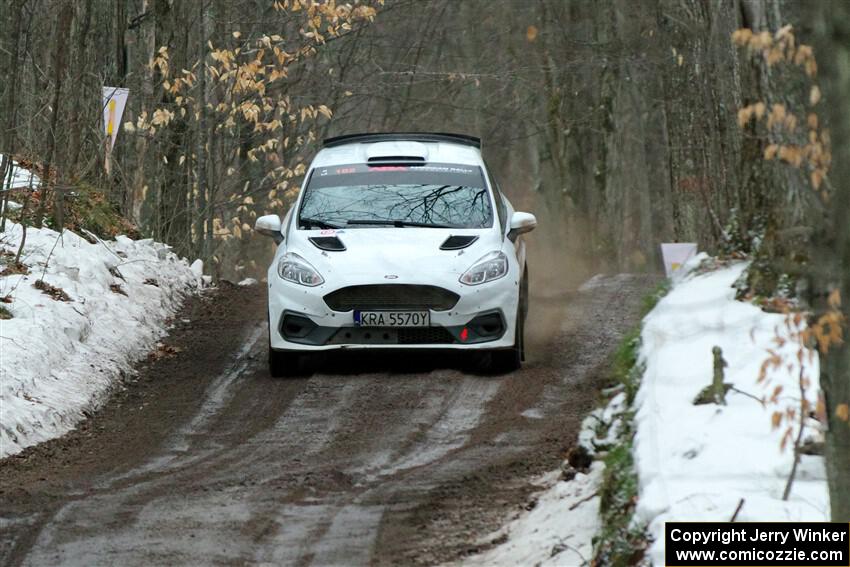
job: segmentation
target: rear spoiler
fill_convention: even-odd
[[[407,133],[371,133],[351,134],[338,136],[325,139],[323,142],[323,147],[333,147],[345,144],[354,143],[369,143],[387,141],[407,141],[430,142],[446,142],[481,148],[481,142],[480,138],[463,134],[443,133],[413,132]]]

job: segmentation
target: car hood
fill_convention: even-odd
[[[362,228],[331,231],[327,230],[291,230],[287,244],[277,253],[293,252],[299,254],[317,269],[331,287],[364,283],[423,283],[449,277],[454,282],[479,259],[489,252],[502,249],[502,240],[500,232],[492,229],[443,229],[409,227],[405,228]],[[451,235],[472,235],[480,237],[467,247],[459,250],[441,250],[440,246]],[[322,236],[336,236],[347,248],[343,251],[326,251],[318,248],[307,239]]]

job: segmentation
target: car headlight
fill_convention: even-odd
[[[306,286],[313,287],[323,284],[324,280],[320,273],[299,255],[290,252],[283,255],[278,262],[278,274],[282,279]]]
[[[477,285],[504,277],[508,271],[508,259],[506,255],[499,251],[495,251],[486,255],[480,259],[460,277],[459,282],[469,285]]]

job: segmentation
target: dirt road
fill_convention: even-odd
[[[73,433],[0,462],[0,564],[55,565],[245,564],[260,563],[301,565],[428,564],[455,559],[476,551],[476,540],[499,526],[510,512],[528,503],[530,477],[557,467],[576,435],[582,416],[593,407],[606,376],[606,360],[623,332],[636,322],[638,301],[654,280],[623,275],[597,280],[591,289],[533,300],[529,320],[529,360],[521,372],[499,377],[465,374],[459,361],[447,355],[354,355],[322,357],[310,378],[271,380],[265,366],[266,336],[263,289],[227,286],[189,302],[166,342],[181,352],[145,363],[136,377],[99,412]]]

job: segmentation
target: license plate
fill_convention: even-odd
[[[427,311],[354,311],[354,321],[356,325],[363,327],[426,327],[430,326],[430,313]]]

